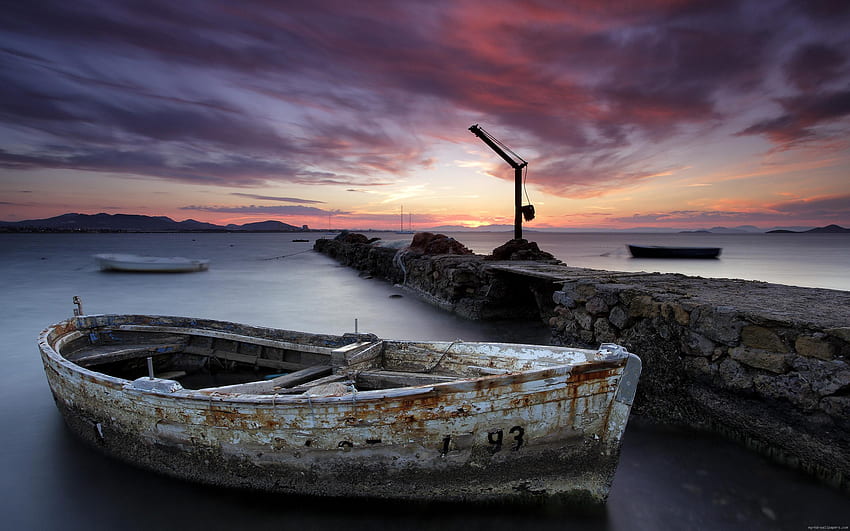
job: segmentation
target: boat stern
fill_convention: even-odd
[[[622,436],[625,431],[636,392],[643,363],[637,355],[627,352],[624,348],[617,345],[602,345],[600,351],[608,347],[614,347],[619,350],[620,354],[627,355],[627,359],[619,380],[614,398],[610,408],[606,432],[609,447],[614,448],[618,451]]]

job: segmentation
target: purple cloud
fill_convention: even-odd
[[[339,210],[325,210],[317,208],[298,205],[285,206],[281,205],[269,206],[248,205],[238,206],[218,206],[188,205],[179,208],[182,210],[189,210],[220,213],[249,214],[258,214],[274,216],[301,217],[326,216],[329,214],[338,215],[344,215],[350,213]]]
[[[307,204],[325,203],[324,201],[312,200],[296,198],[286,197],[268,196],[255,194],[241,193],[232,193],[231,195],[250,198],[254,199],[283,202]]]
[[[476,142],[465,132],[472,118],[490,124],[518,149],[541,154],[531,165],[535,182],[551,194],[586,197],[641,182],[667,169],[669,164],[623,153],[649,151],[664,141],[696,142],[720,124],[732,123],[741,135],[763,135],[782,149],[829,136],[825,126],[847,130],[849,41],[832,37],[850,15],[841,2],[814,1],[788,4],[781,0],[655,2],[598,7],[596,3],[454,1],[361,3],[330,0],[280,4],[248,0],[235,4],[226,1],[146,2],[87,0],[73,1],[13,2],[0,20],[0,134],[25,140],[7,144],[0,156],[0,166],[9,169],[74,169],[225,186],[257,186],[284,183],[369,187],[387,185],[434,164],[433,142]],[[781,111],[750,116],[747,124],[737,122],[743,112],[728,101],[776,102]]]

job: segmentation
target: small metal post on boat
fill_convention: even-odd
[[[146,358],[148,371],[149,379],[152,380],[154,379],[154,374],[152,358],[150,356]]]
[[[74,310],[74,314],[75,316],[79,316],[84,315],[83,311],[81,298],[78,296],[73,296],[72,303],[77,306]]]
[[[359,319],[355,318],[355,334],[359,333],[358,332],[358,320]]]

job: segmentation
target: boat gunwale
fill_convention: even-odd
[[[377,402],[395,399],[420,399],[429,396],[467,392],[483,389],[506,388],[512,385],[585,373],[624,367],[631,354],[623,350],[605,358],[576,363],[567,363],[503,373],[459,378],[455,381],[352,392],[336,396],[329,396],[302,394],[263,394],[211,392],[200,389],[182,389],[171,391],[136,387],[132,384],[147,377],[130,380],[113,376],[84,367],[64,357],[51,343],[50,335],[59,333],[52,341],[60,344],[59,348],[69,341],[88,334],[76,326],[81,318],[137,317],[160,319],[192,319],[183,317],[118,314],[94,314],[73,317],[47,327],[39,334],[38,343],[42,355],[72,373],[76,373],[90,381],[115,389],[146,395],[154,395],[176,399],[221,404],[281,405],[324,404]],[[524,344],[481,342],[462,342],[467,346],[479,344],[555,349],[588,353],[598,353],[604,349],[576,349],[565,347]],[[387,340],[392,343],[451,345],[458,342],[447,341],[429,342],[425,341]],[[227,321],[204,320],[211,323],[241,325]],[[305,334],[330,337],[342,337],[329,334]],[[154,378],[154,381],[166,382],[175,380]],[[288,330],[265,328],[287,332],[294,332]],[[64,326],[64,332],[56,331]],[[71,340],[65,337],[75,335]]]

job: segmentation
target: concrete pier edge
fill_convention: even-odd
[[[717,433],[789,467],[803,471],[838,489],[850,492],[850,292],[780,285],[746,280],[701,278],[675,274],[614,272],[571,267],[555,260],[533,261],[496,261],[482,255],[425,254],[410,250],[385,247],[363,238],[320,239],[313,248],[348,266],[399,285],[436,306],[469,319],[544,320],[552,329],[552,344],[593,348],[606,341],[621,344],[644,361],[633,413],[658,422]]]

